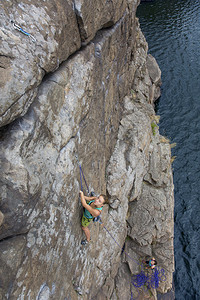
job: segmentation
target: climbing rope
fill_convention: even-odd
[[[165,271],[164,269],[157,267],[153,268],[155,269],[150,269],[148,273],[147,271],[146,274],[142,269],[140,273],[131,277],[131,282],[136,289],[138,290],[138,294],[140,293],[138,289],[139,288],[143,286],[147,288],[147,290],[151,289],[157,289],[159,286],[159,282],[164,281],[166,280]],[[106,227],[103,225],[103,227],[111,237],[121,250],[121,253],[124,253],[123,252],[133,261],[139,265],[141,265],[142,268],[145,268],[140,263],[128,255],[126,251],[124,251],[124,247],[121,247],[119,244]],[[129,300],[134,300],[132,292],[131,293],[131,299]],[[102,223],[101,217],[99,221],[101,225]]]
[[[14,28],[24,34],[28,36],[32,39],[33,42],[36,42],[36,39],[29,33],[25,31],[18,25],[12,21],[10,22],[12,23]]]
[[[139,274],[135,275],[132,276],[131,281],[131,282],[136,289],[140,288],[140,287],[144,286],[148,289],[157,289],[159,286],[159,282],[161,281],[165,281],[166,279],[165,273],[164,269],[157,267],[153,268],[155,269],[151,269],[147,272],[145,273],[142,269]],[[137,264],[143,268],[144,268],[142,264],[135,260],[125,251],[123,246],[122,248],[110,232],[105,226],[102,221],[100,216],[97,217],[99,218],[95,218],[103,227],[117,245],[121,250],[121,253],[125,253],[127,257]],[[76,156],[79,165],[80,175],[81,190],[83,190],[82,181],[82,175],[84,180],[89,194],[89,189],[84,175],[77,155]],[[131,291],[131,300],[133,300],[134,299]]]
[[[136,288],[140,288],[142,286],[146,286],[147,289],[157,289],[159,286],[159,282],[161,281],[165,281],[166,279],[165,273],[164,269],[157,267],[153,268],[155,269],[148,270],[152,273],[141,271],[139,274],[135,275],[132,276],[131,282]]]
[[[126,251],[124,251],[123,247],[121,247],[114,237],[112,235],[107,228],[103,225],[103,229],[104,228],[111,237],[121,250],[121,252],[123,252],[133,261],[137,264],[140,265],[139,263],[128,255]],[[101,225],[102,224],[103,224],[102,219],[101,221],[101,217],[99,221]]]
[[[84,174],[82,170],[81,165],[80,163],[77,155],[74,156],[76,157],[79,167],[80,177],[81,191],[83,191],[82,177],[83,177],[85,184],[87,188],[88,196],[90,192],[89,193],[89,188],[86,181]]]
[[[154,288],[152,289],[156,289],[159,287],[159,283],[160,281],[164,281],[166,280],[165,271],[163,268],[156,267],[153,269],[148,270],[151,271],[151,274],[145,274],[144,270],[143,272],[142,270],[139,274],[135,275],[132,276],[131,283],[137,288],[142,287],[140,286],[146,285],[147,289]],[[125,250],[124,252],[124,248],[119,245],[119,244],[106,227],[103,225],[103,229],[104,228],[118,246],[121,250],[123,254],[123,251],[130,259],[139,265],[140,265],[140,263],[132,258]],[[101,225],[102,224],[104,224],[102,222],[101,218],[99,221]]]

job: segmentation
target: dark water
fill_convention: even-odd
[[[178,144],[172,151],[172,155],[177,156],[173,164],[175,192],[175,238],[174,242],[175,250],[175,270],[174,279],[176,300],[200,300],[200,0],[156,0],[152,2],[143,3],[139,6],[137,16],[139,17],[142,30],[149,44],[149,51],[157,60],[162,72],[162,95],[157,104],[157,114],[161,116],[160,125],[160,130],[161,134],[169,138],[172,143]]]

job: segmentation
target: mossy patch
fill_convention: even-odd
[[[156,128],[159,126],[153,121],[152,120],[151,126],[153,135],[155,136],[156,134]]]
[[[171,159],[171,165],[173,163],[177,156],[172,156]]]

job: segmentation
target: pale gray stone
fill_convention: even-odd
[[[167,270],[167,280],[159,289],[164,292],[171,287],[173,266],[173,184],[170,160],[170,148],[167,142],[162,144],[158,127],[153,134],[152,123],[156,116],[151,102],[159,89],[160,81],[152,82],[152,76],[147,66],[147,44],[140,30],[138,20],[134,17],[138,1],[101,1],[95,8],[91,2],[75,1],[74,7],[70,1],[44,1],[39,5],[34,1],[25,0],[13,6],[7,0],[5,17],[0,33],[3,38],[3,54],[0,60],[5,76],[0,82],[2,89],[9,81],[8,100],[2,125],[22,116],[1,130],[0,155],[2,175],[0,180],[1,210],[4,216],[4,220],[0,229],[1,247],[5,249],[1,257],[3,285],[0,292],[2,298],[17,299],[81,299],[86,300],[97,299],[129,299],[136,291],[131,284],[131,276],[140,271],[136,261],[147,255],[156,255],[160,264]],[[98,194],[107,192],[111,201],[110,206],[105,205],[101,217],[104,225],[92,222],[90,226],[92,242],[85,248],[79,243],[83,237],[80,224],[82,209],[79,201],[80,177],[77,155],[90,189]],[[10,27],[9,20],[11,16],[15,20],[36,38],[36,43],[26,36]],[[80,35],[83,43],[89,43],[77,52],[81,44]],[[83,180],[83,191],[88,192]],[[6,267],[10,271],[3,277]],[[78,14],[79,29],[77,23],[75,14]],[[43,75],[52,72],[46,76],[40,85]],[[121,254],[123,246],[127,254]],[[13,94],[16,101],[12,104]],[[60,67],[60,62],[66,60]],[[16,89],[11,94],[14,85]]]
[[[75,51],[80,48],[80,37],[72,0],[40,1],[34,1],[24,0],[19,3],[10,1],[3,1],[0,5],[1,9],[0,32],[1,39],[0,62],[0,72],[1,76],[0,87],[1,91],[0,122],[1,126],[9,123],[18,117],[24,115],[35,98],[37,93],[37,87],[41,82],[44,75],[58,68],[62,61],[66,60]],[[12,22],[34,37],[35,42],[30,37],[15,29]]]
[[[0,226],[2,226],[4,219],[4,215],[0,210]]]
[[[87,0],[89,1],[81,0],[75,0],[74,5],[80,30],[81,38],[84,44],[93,39],[99,29],[109,27],[115,24],[123,15],[126,9],[127,4],[125,0],[103,1],[99,1]]]
[[[147,59],[147,66],[152,83],[158,84],[159,83],[160,85],[161,81],[161,71],[154,57],[150,54],[148,54]]]

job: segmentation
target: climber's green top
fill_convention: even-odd
[[[84,216],[88,219],[93,219],[94,218],[90,212],[85,208],[84,211]],[[101,211],[103,207],[95,207],[95,209],[97,209]],[[96,201],[94,200],[90,201],[89,201],[88,205],[89,205],[94,202]]]

